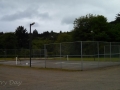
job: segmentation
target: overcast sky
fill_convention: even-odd
[[[115,18],[116,14],[120,12],[120,1],[118,0],[0,0],[0,32],[14,32],[17,27],[20,26],[24,26],[27,30],[29,33],[29,24],[33,22],[35,22],[35,25],[32,26],[32,31],[35,29],[37,29],[39,33],[41,33],[45,31],[49,31],[53,30],[55,32],[59,32],[60,30],[64,32],[67,31],[71,31],[73,28],[73,23],[75,19],[81,16],[91,13],[91,14],[102,15],[106,17],[108,21],[109,22],[115,20]]]

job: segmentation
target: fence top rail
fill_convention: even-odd
[[[56,44],[61,44],[59,43],[51,43],[47,44],[43,44],[45,45]]]
[[[107,43],[120,43],[120,42],[113,42],[101,41],[75,41],[71,42],[67,42],[55,43],[43,44],[45,45],[56,44],[69,43],[81,42],[85,43],[83,42],[94,42]]]

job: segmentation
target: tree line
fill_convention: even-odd
[[[87,15],[76,18],[73,23],[74,25],[74,29],[69,31],[70,32],[64,32],[60,31],[59,33],[55,32],[52,29],[49,33],[49,31],[45,31],[45,32],[39,34],[37,30],[33,30],[32,35],[32,48],[35,49],[39,49],[44,47],[44,44],[53,43],[67,42],[80,41],[100,41],[115,42],[119,42],[120,40],[120,14],[117,14],[114,21],[108,22],[107,23],[107,18],[102,15],[98,15],[88,14]],[[24,26],[18,26],[15,30],[15,32],[11,32],[7,33],[0,32],[0,49],[29,49],[30,34],[28,32]]]

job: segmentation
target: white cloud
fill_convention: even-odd
[[[79,17],[90,13],[93,14],[98,14],[107,17],[108,21],[111,21],[115,19],[115,15],[120,12],[119,10],[120,6],[120,4],[119,0],[0,0],[0,12],[1,10],[0,19],[0,25],[2,29],[0,31],[7,32],[14,32],[17,27],[21,25],[25,27],[29,32],[29,24],[32,22],[36,22],[36,25],[32,26],[32,30],[37,29],[39,33],[42,33],[44,31],[50,31],[52,30],[56,32],[63,31],[70,31],[73,27],[73,23],[74,19]]]
[[[24,11],[17,11],[16,13],[8,15],[3,15],[5,16],[1,17],[1,20],[6,21],[12,21],[16,20],[25,19],[25,18],[27,19],[36,18],[34,17],[41,18],[42,16],[43,19],[47,19],[45,18],[49,19],[50,18],[48,13],[47,12],[45,13],[39,13],[35,10],[28,9]]]

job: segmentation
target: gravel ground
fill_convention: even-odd
[[[82,71],[71,71],[55,70],[51,70],[32,68],[20,67],[16,67],[10,66],[0,65],[0,90],[120,90],[120,66],[109,67],[105,68],[92,70]]]

